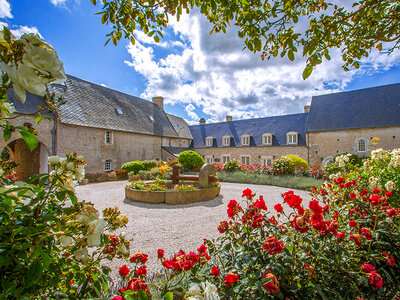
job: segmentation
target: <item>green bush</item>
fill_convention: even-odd
[[[151,161],[143,161],[144,169],[144,170],[148,171],[157,166],[157,161],[153,161],[155,160]]]
[[[291,158],[287,157],[288,156],[283,156],[273,162],[272,167],[274,171],[274,173],[278,175],[281,174],[287,174],[291,175],[294,174],[295,169],[294,164]]]
[[[307,162],[303,159],[298,156],[292,155],[286,155],[286,157],[291,159],[293,161],[293,165],[295,169],[298,168],[308,169],[309,167]]]
[[[324,170],[327,175],[328,176],[334,174],[335,174],[341,171],[341,169],[337,164],[333,162],[329,162],[324,166]]]
[[[138,161],[133,161],[124,163],[121,168],[128,171],[129,172],[133,172],[134,175],[138,174],[140,170],[145,170],[144,163],[141,161],[140,161],[136,160]]]
[[[180,165],[186,169],[192,169],[201,168],[205,163],[205,161],[197,152],[190,150],[182,152],[181,152],[178,157],[178,161]]]
[[[334,157],[334,161],[336,161],[336,157],[338,157],[344,155],[348,155],[349,157],[349,163],[353,164],[351,165],[356,165],[360,166],[362,165],[365,158],[358,157],[358,156],[354,154],[350,154],[346,152],[346,153],[339,154]]]
[[[240,169],[239,162],[235,160],[231,160],[227,162],[223,165],[224,170],[230,172],[236,171]]]

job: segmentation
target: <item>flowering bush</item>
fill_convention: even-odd
[[[216,172],[220,172],[224,171],[224,164],[222,163],[215,163],[215,162],[212,164],[214,169]]]
[[[126,186],[126,188],[144,191],[163,191],[167,190],[167,187],[165,186],[165,182],[164,180],[162,184],[161,181],[155,182],[147,182],[140,180],[138,181],[134,181],[129,185]]]
[[[118,177],[119,180],[123,180],[128,179],[128,171],[123,169],[117,169],[115,172],[117,177]]]
[[[190,184],[181,184],[183,185],[178,185],[174,187],[174,190],[181,191],[197,190],[197,188],[192,184],[188,185]]]
[[[224,171],[231,172],[236,171],[240,169],[239,162],[235,160],[231,160],[227,162],[223,165]]]

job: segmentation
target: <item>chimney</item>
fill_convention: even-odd
[[[310,109],[310,105],[305,105],[304,108],[304,113],[309,113]]]
[[[232,119],[232,116],[228,115],[227,114],[226,119],[227,122],[232,121],[233,117]]]
[[[156,96],[158,97],[153,97],[152,100],[161,110],[163,110],[163,106],[164,98],[160,96]]]
[[[207,121],[203,118],[202,117],[199,121],[199,124],[205,124],[206,122]]]

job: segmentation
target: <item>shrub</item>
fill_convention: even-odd
[[[275,174],[290,174],[290,175],[294,174],[294,169],[295,171],[294,165],[292,159],[286,156],[283,156],[273,162],[272,167],[273,171],[274,169]]]
[[[223,165],[224,170],[228,172],[231,172],[236,171],[240,169],[239,162],[235,160],[231,160],[227,162]]]
[[[128,171],[123,169],[119,169],[115,171],[118,178],[120,180],[128,179]]]
[[[141,161],[137,160],[135,161],[127,162],[123,164],[121,168],[128,171],[129,172],[133,172],[134,175],[138,174],[140,170],[145,170],[144,165],[145,164]]]
[[[341,169],[337,164],[333,162],[329,162],[324,166],[324,170],[328,177],[329,175],[335,174],[341,171]]]
[[[154,160],[150,160],[152,161],[143,161],[144,170],[148,171],[149,170],[150,170],[158,165],[158,162]]]
[[[297,156],[293,155],[286,155],[286,157],[291,159],[293,163],[293,165],[295,169],[297,168],[308,169],[309,167],[307,162],[303,159]]]
[[[178,161],[180,165],[186,169],[191,170],[198,168],[201,168],[205,163],[205,161],[197,152],[190,150],[182,152],[181,152],[178,157]]]
[[[142,170],[138,172],[138,174],[141,180],[149,180],[153,179],[150,171],[149,171]]]

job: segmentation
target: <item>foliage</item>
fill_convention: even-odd
[[[165,181],[162,183],[158,182],[160,181],[148,182],[140,180],[138,181],[134,181],[129,185],[126,186],[126,188],[143,191],[163,191],[167,190],[167,186],[165,186]]]
[[[192,184],[181,184],[183,185],[178,185],[174,187],[174,190],[181,191],[186,191],[197,190],[197,188]]]
[[[158,163],[157,161],[153,160],[151,161],[143,161],[144,170],[150,170],[155,167],[157,167]]]
[[[284,175],[277,176],[264,174],[254,174],[246,173],[239,171],[234,172],[218,172],[217,175],[220,181],[224,182],[241,183],[267,185],[277,186],[294,189],[305,190],[311,191],[314,186],[320,186],[323,182],[322,180],[318,180],[311,177],[300,177]]]
[[[128,171],[123,169],[117,169],[116,171],[115,169],[116,176],[117,176],[119,180],[123,180],[128,179]]]
[[[227,162],[223,165],[223,167],[224,171],[231,172],[236,171],[240,169],[239,164],[239,162],[235,160],[231,160]]]
[[[294,174],[295,167],[293,162],[292,159],[286,156],[283,156],[279,158],[272,163],[272,169],[273,169],[275,174],[290,174],[290,175]]]
[[[106,172],[86,173],[85,178],[89,180],[90,183],[98,183],[110,181],[115,181],[123,179],[126,179],[118,176],[117,172],[113,171],[109,171],[107,172]],[[124,170],[123,170],[123,171],[127,172]]]
[[[121,168],[128,171],[129,172],[133,172],[134,175],[138,174],[140,170],[141,171],[144,170],[144,163],[141,161],[137,160],[135,161],[127,162],[123,164]]]
[[[346,72],[353,67],[358,69],[361,58],[368,57],[372,49],[384,50],[383,44],[388,45],[386,52],[390,53],[398,49],[400,45],[400,31],[399,4],[395,1],[387,0],[375,1],[371,0],[351,1],[351,5],[342,5],[324,0],[318,1],[305,1],[289,2],[281,0],[275,1],[238,1],[208,0],[204,1],[194,0],[182,0],[165,2],[145,1],[114,0],[105,2],[100,12],[102,23],[112,24],[112,30],[106,44],[111,40],[116,45],[123,36],[135,43],[135,30],[139,29],[157,42],[163,37],[162,30],[167,27],[170,15],[176,15],[178,21],[183,12],[187,13],[198,7],[201,13],[206,16],[210,23],[214,25],[210,33],[226,32],[232,23],[238,30],[238,36],[244,39],[245,47],[254,53],[261,52],[261,59],[279,56],[286,56],[293,61],[296,53],[300,50],[300,55],[305,57],[307,65],[303,72],[304,79],[311,75],[314,66],[321,64],[324,59],[330,60],[330,48],[340,48],[344,63],[343,67]],[[98,0],[91,0],[95,5]]]
[[[298,156],[294,155],[286,155],[286,157],[291,159],[293,163],[294,167],[295,168],[299,168],[308,169],[309,167],[307,162],[303,159]]]
[[[328,177],[329,175],[335,174],[341,171],[341,169],[337,164],[333,162],[329,162],[324,166],[324,170]]]
[[[186,169],[192,170],[197,168],[201,168],[205,163],[205,161],[197,152],[190,150],[189,150],[181,152],[178,156],[178,161],[181,166]]]
[[[14,161],[8,160],[0,160],[0,169],[4,171],[6,174],[10,173],[12,169],[13,169],[18,166],[17,165]]]

